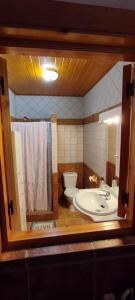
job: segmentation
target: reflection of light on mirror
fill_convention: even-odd
[[[120,117],[118,116],[114,116],[116,117],[106,119],[102,122],[108,125],[115,124],[119,124],[120,120]]]
[[[104,123],[109,125],[114,124],[119,124],[121,120],[121,116],[122,114],[121,110],[121,106],[117,106],[119,107],[116,107],[112,109],[111,109],[99,114],[99,122]]]

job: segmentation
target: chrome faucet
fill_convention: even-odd
[[[109,191],[105,190],[100,190],[102,191],[106,194],[99,194],[100,196],[105,197],[106,200],[110,200],[111,198],[111,193]]]
[[[106,195],[105,196],[106,200],[110,200],[111,199],[111,195],[109,191],[106,191]]]

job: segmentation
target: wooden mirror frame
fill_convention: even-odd
[[[135,61],[135,35],[134,28],[130,25],[134,23],[135,12],[127,12],[117,9],[109,9],[98,7],[56,2],[52,1],[41,1],[37,6],[36,1],[32,1],[31,6],[27,6],[27,0],[22,3],[27,7],[21,19],[21,7],[17,5],[17,1],[14,1],[13,11],[7,2],[2,1],[0,15],[0,53],[6,53],[10,51],[34,55],[55,55],[59,56],[64,53],[67,56],[73,56],[77,53],[78,57],[89,57],[91,52],[99,52],[115,56],[118,60]],[[135,161],[133,153],[135,146],[135,138],[134,134],[135,130],[135,105],[133,99],[132,104],[131,145],[129,153],[130,167],[130,174],[132,179],[128,182],[129,186],[129,192],[131,196],[131,206],[128,212],[128,221],[103,222],[99,224],[94,223],[89,225],[73,226],[69,228],[56,228],[45,233],[45,231],[21,232],[12,232],[9,225],[7,201],[7,185],[1,172],[0,174],[1,183],[0,188],[1,194],[0,209],[1,227],[2,247],[3,251],[7,250],[34,247],[80,241],[84,241],[88,240],[111,237],[118,237],[129,234],[134,234],[135,230],[134,203]],[[3,149],[1,156],[1,168],[5,173],[5,166],[4,153],[5,149],[1,138],[1,142]],[[45,16],[42,15],[42,7],[46,5]],[[31,7],[33,10],[33,14],[31,14]],[[55,16],[52,12],[52,8],[55,13]],[[33,17],[36,12],[36,18]],[[108,18],[105,17],[108,12]]]

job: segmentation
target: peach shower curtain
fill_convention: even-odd
[[[21,133],[23,159],[24,181],[25,195],[27,211],[31,212],[35,211],[44,210],[48,210],[47,183],[47,143],[48,139],[47,122],[13,122],[12,125],[12,130],[17,131],[19,130]]]

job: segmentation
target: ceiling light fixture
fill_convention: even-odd
[[[58,77],[58,73],[54,67],[54,66],[47,64],[45,64],[42,66],[43,70],[43,77],[45,81],[55,81]]]

